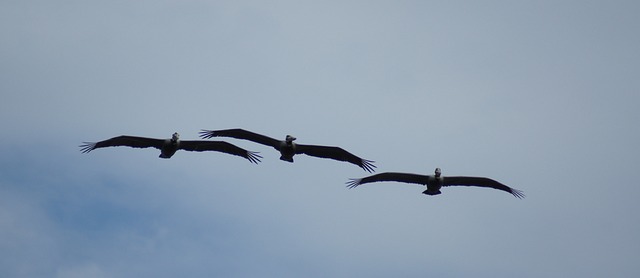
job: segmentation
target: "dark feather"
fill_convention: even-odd
[[[524,198],[525,195],[522,191],[514,189],[490,178],[480,177],[453,176],[452,176],[448,177],[444,177],[443,182],[443,186],[472,186],[492,188],[504,191],[512,194],[518,198]]]
[[[137,148],[146,148],[153,147],[161,150],[164,141],[163,139],[147,138],[143,137],[129,136],[124,135],[94,143],[88,142],[84,142],[84,144],[80,145],[82,153],[87,153],[95,149],[99,148],[119,146],[125,146]]]
[[[238,139],[242,139],[252,141],[261,144],[277,148],[280,141],[273,138],[241,129],[229,129],[225,130],[202,130],[200,133],[200,137],[204,139],[208,139],[214,137],[229,137]]]
[[[216,151],[239,156],[243,157],[247,159],[251,162],[257,164],[262,157],[255,152],[248,151],[244,149],[227,142],[219,141],[205,141],[199,140],[197,141],[180,141],[179,148],[188,151]]]
[[[428,176],[415,174],[403,173],[389,172],[385,172],[369,176],[364,178],[358,179],[351,179],[347,183],[347,188],[354,188],[362,184],[375,182],[394,181],[399,182],[419,184],[426,185],[428,180]]]
[[[308,145],[296,144],[296,154],[306,154],[312,156],[323,158],[327,158],[351,163],[357,165],[365,170],[369,172],[373,172],[376,166],[372,164],[373,161],[363,159],[354,155],[343,149],[339,147]]]

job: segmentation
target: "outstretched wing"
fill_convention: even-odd
[[[229,137],[238,139],[242,139],[252,141],[261,144],[277,148],[279,145],[279,140],[266,136],[245,130],[241,129],[229,129],[225,130],[202,130],[200,133],[200,137],[204,139],[208,139],[214,137]]]
[[[426,185],[428,180],[428,176],[415,174],[405,173],[389,172],[385,172],[369,176],[364,178],[358,179],[351,179],[346,183],[348,188],[354,188],[362,184],[376,182],[391,181],[395,181],[399,182],[419,184]]]
[[[163,146],[164,140],[160,139],[140,137],[123,135],[95,143],[89,142],[83,142],[83,144],[79,146],[81,148],[81,152],[86,153],[98,148],[120,146],[125,146],[137,148],[144,148],[153,147],[159,149]]]
[[[219,141],[180,141],[179,148],[188,151],[216,151],[243,157],[253,163],[258,163],[262,157],[256,152],[252,152],[239,147],[227,142]]]
[[[443,177],[443,186],[474,186],[492,188],[504,191],[510,193],[516,197],[521,199],[525,197],[524,193],[520,190],[514,189],[490,178],[480,177],[453,176],[452,176],[448,177]]]
[[[296,154],[305,154],[316,157],[333,159],[335,160],[348,162],[356,165],[360,167],[369,172],[373,172],[376,166],[372,164],[375,161],[366,160],[356,156],[345,150],[339,147],[308,145],[296,144]]]

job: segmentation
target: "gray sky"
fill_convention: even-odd
[[[640,219],[637,215],[640,190],[632,178],[640,169],[639,91],[640,5],[633,1],[278,1],[166,1],[0,1],[0,125],[3,130],[0,148],[0,268],[1,277],[284,277],[604,277],[639,277]],[[277,138],[292,134],[302,143],[340,146],[376,163],[378,172],[393,171],[428,174],[440,166],[444,175],[488,176],[525,192],[524,201],[497,190],[459,187],[445,188],[440,196],[423,196],[421,186],[397,183],[378,183],[347,190],[345,181],[369,174],[350,164],[300,155],[293,164],[278,160],[279,154],[268,147],[241,140],[226,140],[264,155],[259,166],[226,154],[180,152],[168,160],[158,159],[159,150],[112,148],[81,154],[78,147],[83,141],[97,141],[124,134],[168,139],[176,130],[185,139],[196,139],[199,129],[225,129],[237,126]]]

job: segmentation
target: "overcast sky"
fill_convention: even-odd
[[[640,3],[633,1],[279,1],[0,1],[0,199],[0,277],[636,277],[640,276],[640,225],[637,175],[640,170],[640,77]],[[77,145],[125,134],[161,138],[178,131],[183,139],[197,139],[199,129],[244,128],[280,139],[291,133],[301,143],[340,146],[359,156],[376,161],[377,170],[430,174],[439,166],[445,175],[487,176],[525,192],[523,201],[503,192],[486,188],[448,187],[439,196],[422,195],[423,186],[390,182],[369,184],[348,190],[345,181],[369,175],[352,164],[300,155],[291,163],[280,161],[277,151],[245,140],[223,139],[264,156],[260,165],[227,154],[179,152],[167,161],[155,149],[109,148],[82,154]]]

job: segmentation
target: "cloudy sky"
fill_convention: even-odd
[[[640,170],[640,77],[640,4],[631,1],[279,1],[0,1],[0,155],[0,277],[575,277],[639,277],[640,244],[639,187],[634,178]],[[279,154],[271,148],[241,140],[225,139],[239,146],[263,154],[259,165],[226,154],[179,152],[170,160],[159,159],[157,149],[108,148],[82,154],[77,147],[84,141],[97,141],[124,134],[168,139],[177,130],[183,139],[196,139],[199,129],[222,129],[241,127],[278,138],[294,134],[300,143],[340,146],[364,158],[376,161],[378,172],[392,171],[429,174],[441,166],[444,175],[488,176],[525,192],[523,201],[501,191],[481,188],[450,187],[437,196],[423,196],[421,186],[387,182],[346,189],[345,181],[369,174],[350,164],[300,155],[293,164],[278,160]]]

